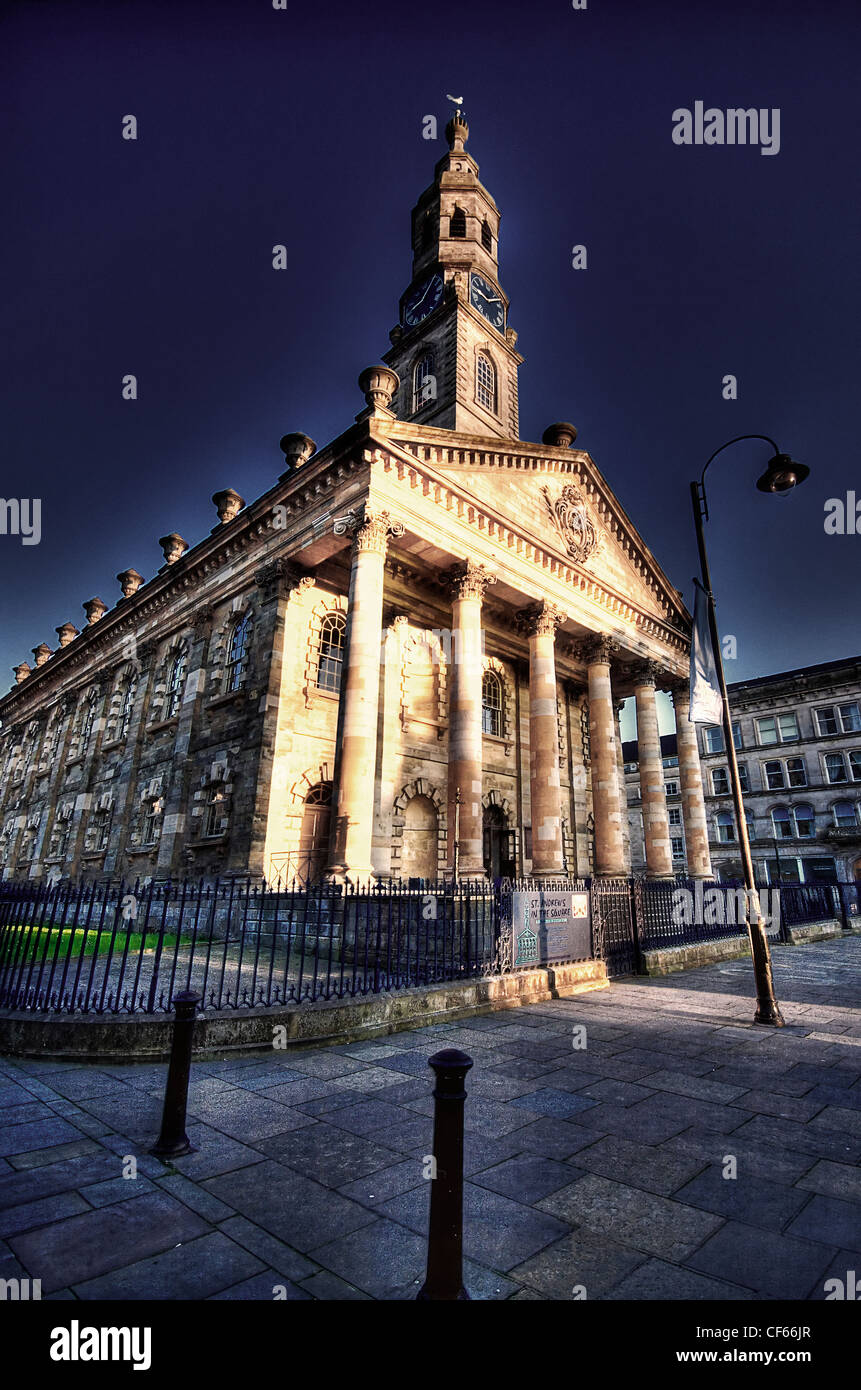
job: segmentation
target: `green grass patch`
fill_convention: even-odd
[[[0,951],[0,964],[9,964],[17,959],[20,963],[34,961],[40,964],[46,960],[62,960],[108,954],[111,950],[112,930],[103,930],[100,934],[94,928],[86,932],[83,928],[59,928],[51,924],[44,924],[33,932],[27,924],[11,928],[12,936],[9,928],[4,929],[4,941]],[[145,950],[155,949],[159,940],[159,933],[128,933],[118,931],[113,939],[113,954],[120,957],[125,951],[127,942],[129,957],[139,954],[143,942]],[[173,949],[178,941],[176,935],[165,934],[161,941],[165,950]],[[191,936],[180,937],[181,944],[191,943]]]

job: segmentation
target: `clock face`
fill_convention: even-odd
[[[412,291],[403,306],[403,321],[405,326],[412,327],[418,324],[438,307],[442,299],[444,286],[442,276],[437,272]]]
[[[504,304],[498,292],[480,274],[472,273],[470,280],[470,302],[498,331],[503,332],[505,317]]]

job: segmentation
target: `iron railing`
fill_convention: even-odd
[[[262,882],[235,879],[223,882],[134,885],[62,884],[17,892],[7,883],[0,892],[0,1007],[29,1011],[102,1014],[167,1012],[176,990],[196,989],[209,1010],[247,1009],[362,995],[472,977],[487,972],[495,958],[499,899],[488,884],[437,884],[418,891],[392,883],[363,887],[324,884],[275,892]]]
[[[278,888],[259,880],[234,879],[212,882],[0,883],[0,1007],[34,1012],[159,1014],[168,1011],[176,990],[196,989],[208,1011],[280,1006],[362,995],[477,977],[592,956],[603,960],[612,978],[642,971],[644,951],[746,935],[744,886],[691,880],[575,879],[445,883],[382,882],[372,886],[344,886],[328,883]],[[761,900],[771,940],[785,940],[787,927],[838,918],[847,931],[861,922],[861,883],[770,886]],[[548,893],[589,893],[590,923],[566,936],[538,923],[534,953],[522,959],[514,948],[518,927],[512,920],[512,893],[538,889]]]

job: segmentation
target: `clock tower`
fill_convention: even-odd
[[[459,109],[445,127],[449,150],[436,165],[433,183],[422,193],[412,213],[413,275],[401,299],[399,322],[390,335],[393,347],[382,359],[400,375],[400,385],[390,407],[400,419],[479,436],[518,438],[517,368],[523,359],[515,350],[516,334],[508,325],[508,299],[498,281],[498,242],[500,215],[492,196],[479,180],[477,162],[464,150],[470,129]]]

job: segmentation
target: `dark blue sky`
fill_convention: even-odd
[[[807,484],[784,501],[754,492],[766,445],[738,445],[711,469],[709,539],[722,630],[738,637],[729,681],[857,653],[861,535],[825,536],[824,501],[861,487],[855,440],[859,373],[858,6],[846,3],[590,3],[576,12],[567,0],[464,0],[456,6],[289,2],[285,13],[264,2],[86,5],[45,1],[8,7],[0,33],[7,333],[2,368],[4,442],[0,495],[42,498],[42,544],[0,535],[0,682],[66,619],[82,626],[84,599],[119,597],[114,573],[132,565],[149,578],[162,562],[157,537],[175,529],[195,544],[216,521],[211,492],[232,485],[251,501],[283,468],[279,436],[301,428],[322,444],[348,426],[362,405],[356,375],[384,352],[410,272],[410,209],[444,149],[445,92],[464,94],[472,153],[501,209],[500,270],[525,363],[520,372],[522,438],[536,440],[550,421],[568,418],[689,605],[696,560],[687,484],[718,444],[743,431],[765,432],[812,469]],[[781,108],[780,154],[729,146],[678,147],[671,140],[673,110],[706,106]],[[424,114],[439,116],[440,141],[421,139]],[[571,269],[572,244],[587,244],[589,270]],[[123,374],[138,376],[139,400],[121,400]],[[271,246],[287,244],[288,270],[271,269]],[[721,399],[724,374],[738,376],[739,400]],[[138,141],[121,139],[122,116],[138,118]]]

